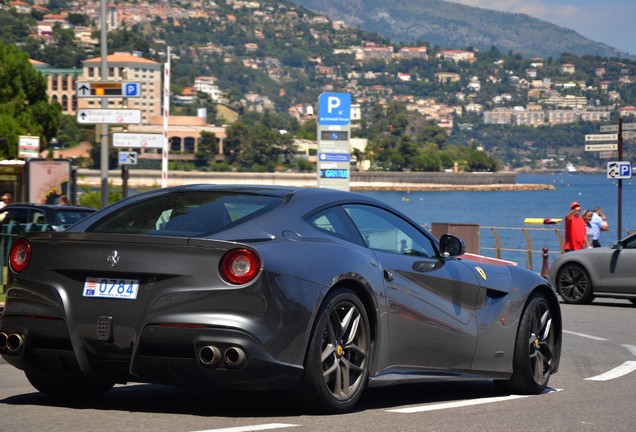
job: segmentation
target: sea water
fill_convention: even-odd
[[[555,186],[554,190],[502,191],[379,192],[363,192],[368,195],[380,200],[403,212],[420,224],[430,229],[434,223],[465,224],[479,224],[479,243],[481,255],[497,257],[495,238],[492,227],[494,227],[501,240],[500,258],[513,261],[537,271],[541,271],[543,248],[548,247],[549,263],[560,251],[560,241],[558,232],[564,237],[564,221],[554,225],[524,225],[524,218],[564,218],[569,211],[570,203],[576,201],[580,203],[583,210],[600,206],[607,217],[610,230],[601,234],[602,246],[609,246],[620,237],[624,237],[630,232],[636,232],[636,180],[623,180],[621,190],[621,214],[622,232],[620,236],[617,230],[619,217],[618,180],[608,179],[606,174],[519,174],[516,182],[520,184],[549,184]],[[531,261],[529,264],[527,251],[530,240]],[[520,228],[525,228],[525,233]]]

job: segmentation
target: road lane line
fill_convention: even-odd
[[[530,397],[529,395],[511,395],[507,396],[493,397],[488,398],[442,403],[404,408],[392,409],[386,410],[387,412],[402,413],[413,413],[424,412],[447,409],[493,403],[506,401]],[[543,394],[561,391],[557,389],[546,389]]]
[[[621,346],[627,349],[632,355],[636,356],[636,346],[632,345],[623,344]]]
[[[601,381],[605,381],[621,377],[636,370],[636,361],[627,361],[621,365],[603,374],[585,379],[586,380]]]
[[[495,397],[480,399],[459,401],[455,402],[441,403],[423,406],[419,406],[387,410],[388,412],[403,413],[412,413],[423,412],[447,409],[492,403],[529,397],[525,395],[511,395],[509,396]]]
[[[252,425],[246,426],[225,428],[196,431],[194,432],[244,432],[259,431],[277,429],[293,427],[299,427],[300,425],[293,424],[275,423],[269,423],[271,424],[256,425]]]
[[[581,333],[574,332],[565,330],[563,330],[563,333],[565,333],[582,337],[587,338],[594,340],[601,341],[607,341],[608,339],[598,337],[585,334]]]

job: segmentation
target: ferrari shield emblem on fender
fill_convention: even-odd
[[[480,267],[475,267],[475,270],[479,273],[481,277],[485,280],[487,279],[485,271]]]

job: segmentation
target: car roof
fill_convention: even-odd
[[[97,210],[91,207],[74,205],[50,204],[31,203],[25,202],[26,203],[19,202],[17,203],[11,203],[1,208],[0,211],[4,211],[9,210],[12,208],[31,208],[40,209],[47,210],[45,209],[58,210],[64,210],[68,211],[72,210],[79,211],[95,211]]]

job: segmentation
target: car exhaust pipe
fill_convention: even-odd
[[[200,363],[206,366],[212,367],[217,365],[220,361],[221,357],[221,351],[215,346],[209,345],[201,348],[198,355]]]
[[[236,347],[231,347],[224,351],[224,359],[227,366],[234,368],[239,367],[245,363],[246,359],[246,355],[243,349]]]
[[[3,351],[7,349],[8,334],[4,332],[0,332],[0,351]]]
[[[21,351],[24,345],[24,340],[23,336],[18,333],[14,333],[7,336],[6,342],[6,349],[11,353],[16,353],[19,351]]]

